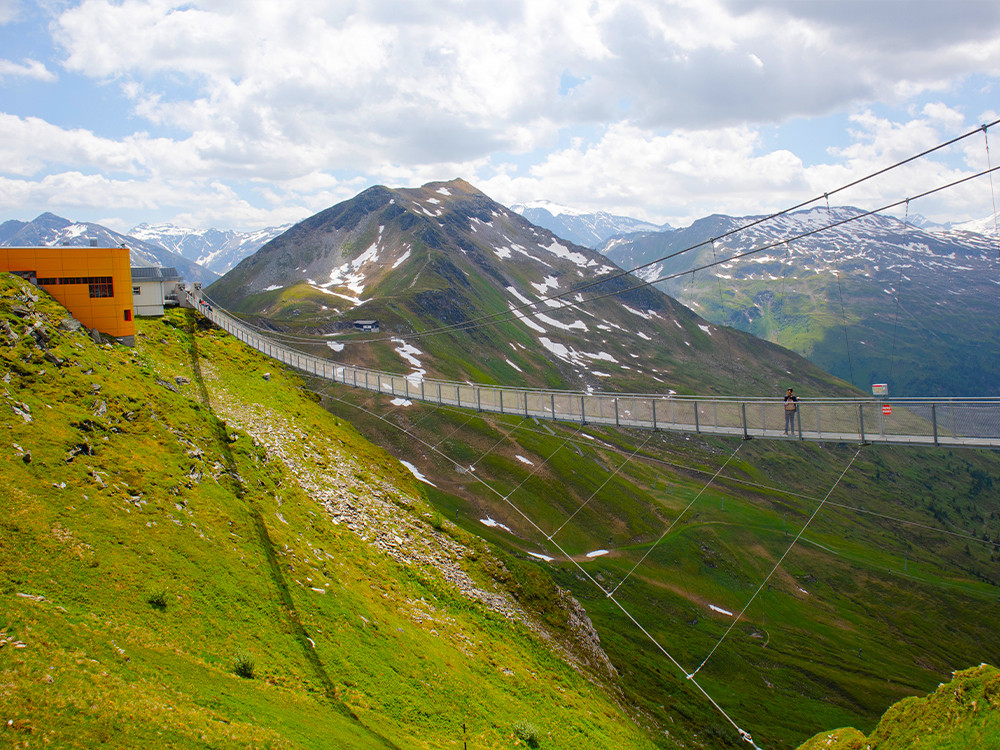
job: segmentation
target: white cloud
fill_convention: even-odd
[[[22,4],[19,0],[0,0],[0,24],[6,24],[16,19],[19,15],[21,10]]]
[[[759,154],[759,137],[754,129],[744,126],[708,131],[677,131],[664,135],[626,123],[610,126],[601,138],[591,142],[579,141],[565,149],[551,153],[544,162],[532,168],[530,176],[510,178],[503,176],[484,181],[488,189],[499,195],[543,195],[565,205],[601,208],[607,211],[659,220],[663,216],[681,222],[714,210],[738,213],[759,207],[760,191],[802,190],[805,186],[802,164],[792,153],[780,150]]]
[[[36,60],[30,59],[25,59],[20,63],[16,63],[10,60],[0,59],[0,80],[7,78],[27,78],[45,82],[53,82],[57,80],[57,76],[52,72],[48,70],[44,64]]]
[[[106,131],[93,122],[74,128],[71,114],[46,119],[13,109],[0,114],[0,170],[12,195],[52,195],[53,186],[97,174],[105,176],[90,201],[133,191],[121,198],[212,224],[270,218],[318,210],[377,182],[398,186],[463,176],[505,203],[542,197],[575,206],[680,223],[714,212],[752,213],[786,205],[956,134],[975,115],[948,98],[969,76],[1000,76],[1000,5],[968,2],[958,14],[938,2],[874,3],[858,14],[856,4],[760,0],[501,0],[488,4],[378,0],[255,0],[234,4],[216,0],[84,0],[76,5],[48,4],[53,21],[38,32],[52,36],[62,56],[51,60],[0,61],[0,78],[53,83],[46,90],[87,80],[98,94],[118,93],[129,110]],[[824,159],[804,158],[797,146],[770,141],[770,133],[790,121],[825,117],[835,112],[850,119],[851,132]],[[935,178],[956,174],[954,161],[927,161],[916,173]],[[20,3],[0,0],[0,23],[20,20]],[[983,154],[970,144],[959,156],[977,169]],[[886,194],[885,188],[856,194],[858,202]],[[905,189],[912,175],[889,186]]]

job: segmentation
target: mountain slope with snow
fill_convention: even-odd
[[[612,239],[601,250],[625,268],[641,268],[637,273],[714,322],[731,325],[799,352],[820,366],[866,390],[874,383],[889,383],[891,395],[1000,395],[1000,322],[995,315],[1000,282],[996,240],[974,232],[938,227],[928,231],[888,216],[863,216],[856,208],[806,209],[748,227],[761,217],[710,216],[682,229]],[[709,239],[729,235],[711,244]]]
[[[293,227],[249,257],[207,291],[220,305],[268,319],[266,324],[335,337],[338,354],[354,362],[398,371],[401,366],[455,380],[527,383],[534,386],[630,391],[660,387],[664,392],[751,392],[771,395],[782,390],[789,372],[798,372],[816,388],[833,392],[843,387],[793,354],[742,334],[722,332],[667,296],[639,284],[595,251],[565,241],[497,203],[467,183],[458,180],[409,189],[374,187]],[[380,322],[381,340],[350,348],[352,321],[374,318]],[[473,361],[462,355],[470,338],[481,352]]]

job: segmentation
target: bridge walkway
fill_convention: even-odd
[[[400,375],[341,363],[288,348],[243,324],[225,312],[189,293],[190,304],[216,325],[258,351],[304,373],[333,382],[413,401],[566,422],[763,439],[848,443],[879,443],[920,446],[1000,448],[1000,399],[990,398],[800,399],[792,436],[784,433],[785,417],[782,398],[695,396],[599,393],[524,388],[429,379],[416,374]]]

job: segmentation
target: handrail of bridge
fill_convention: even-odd
[[[498,413],[573,422],[751,438],[793,439],[830,442],[906,444],[910,445],[1000,448],[1000,398],[814,398],[800,399],[791,436],[784,433],[785,417],[782,397],[705,396],[584,392],[490,385],[426,378],[417,373],[402,375],[342,363],[289,348],[252,329],[190,291],[186,292],[191,305],[213,323],[258,351],[304,373],[323,379],[400,398]]]

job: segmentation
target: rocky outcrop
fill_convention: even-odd
[[[571,663],[601,677],[617,678],[615,668],[600,646],[600,639],[584,609],[567,591],[559,590],[560,603],[568,612],[568,631],[573,634],[570,641],[551,632],[528,613],[502,587],[488,588],[472,578],[462,563],[482,553],[463,544],[450,534],[456,530],[452,523],[435,520],[430,512],[419,510],[420,501],[389,481],[365,472],[354,456],[340,448],[334,439],[319,445],[286,416],[262,404],[248,406],[227,392],[225,383],[215,375],[208,363],[202,362],[201,367],[217,415],[229,424],[247,432],[273,458],[281,461],[308,494],[323,504],[334,524],[342,525],[375,548],[404,565],[433,568],[463,596],[480,603],[489,610],[529,628]]]

